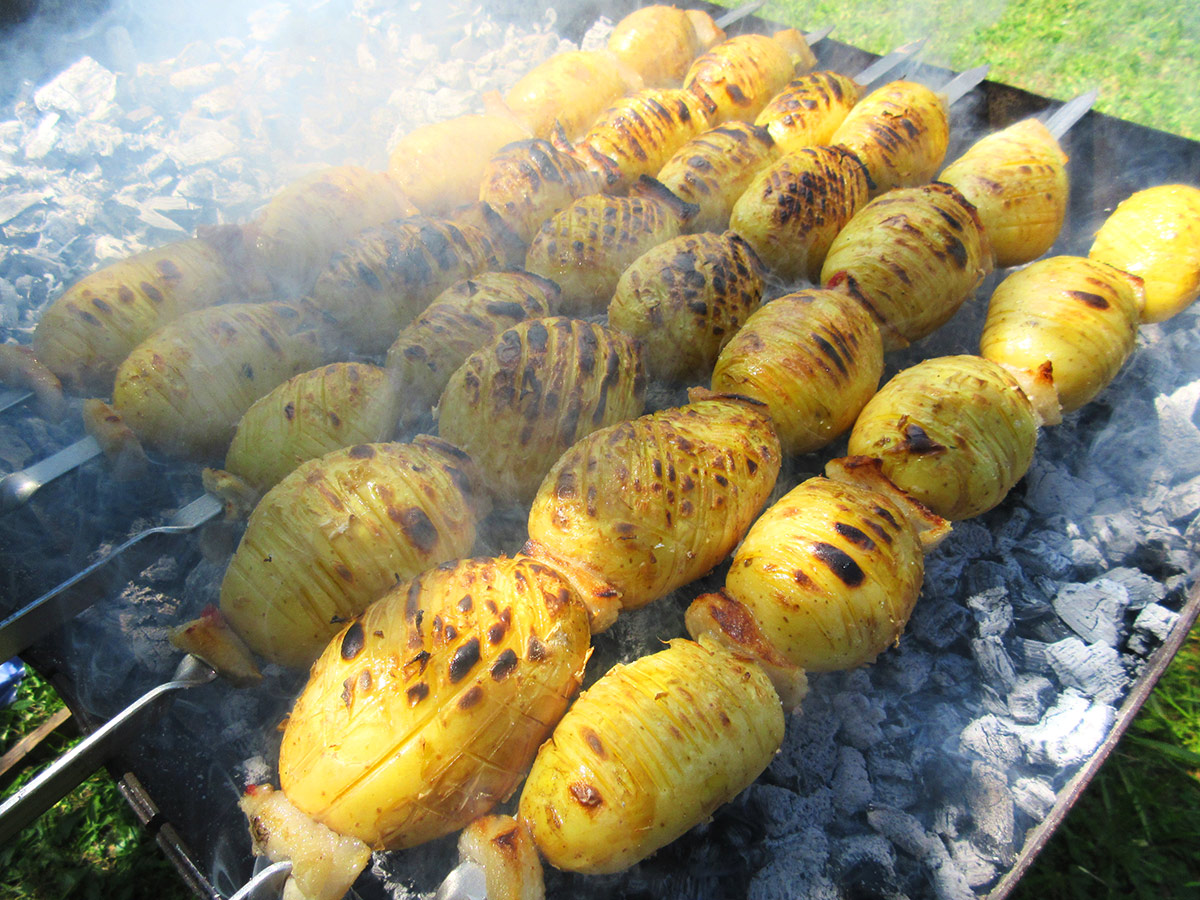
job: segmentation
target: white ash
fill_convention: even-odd
[[[1053,602],[1056,612],[1080,637],[1090,642],[1102,642],[1114,647],[1118,641],[1125,612],[1130,602],[1128,592],[1120,583],[1104,578],[1100,578],[1086,584],[1065,584],[1056,595]]]
[[[1056,693],[1053,683],[1047,678],[1041,675],[1026,673],[1017,677],[1006,698],[1009,714],[1014,721],[1030,725],[1040,720]]]
[[[1012,786],[1014,802],[1019,809],[1035,821],[1040,821],[1048,815],[1054,804],[1056,797],[1054,789],[1044,781],[1035,777],[1026,776],[1017,779]]]
[[[1132,631],[1127,643],[1130,650],[1136,653],[1145,654],[1166,640],[1177,624],[1179,617],[1178,613],[1153,602],[1143,607],[1133,622]]]

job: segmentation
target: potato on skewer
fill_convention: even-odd
[[[501,333],[496,340],[472,354],[450,378],[435,411],[439,434],[464,449],[475,461],[499,502],[529,502],[545,474],[566,449],[590,432],[642,414],[646,385],[645,367],[634,340],[602,325],[560,317],[525,321]]]
[[[1153,187],[1135,193],[1121,203],[1101,227],[1088,254],[1089,258],[1112,265],[1143,279],[1145,293],[1145,304],[1140,317],[1142,322],[1160,322],[1180,312],[1200,296],[1200,189],[1190,185],[1172,184]]]
[[[717,111],[713,118],[715,124],[731,120],[752,121],[771,98],[799,73],[809,72],[815,65],[816,59],[802,33],[794,29],[787,29],[770,36],[755,34],[740,35],[717,44],[694,61],[684,80],[685,88],[707,98],[716,105]]]
[[[864,308],[840,292],[812,289],[789,294],[774,300],[755,312],[722,351],[711,374],[713,391],[747,396],[766,403],[785,453],[808,453],[823,447],[847,430],[875,391],[883,370],[883,347],[877,326]]]
[[[523,551],[555,566],[572,580],[589,610],[593,632],[610,628],[622,609],[637,609],[708,572],[732,550],[769,496],[781,463],[778,439],[764,408],[754,401],[699,392],[691,403],[600,430],[571,447],[550,470],[537,493],[529,515],[529,542]]]
[[[672,87],[680,85],[696,56],[725,38],[725,34],[716,24],[708,13],[697,10],[683,10],[664,5],[651,5],[635,10],[617,23],[608,39],[608,50],[626,65],[639,73],[646,87]]]
[[[338,633],[314,666],[307,685],[290,714],[280,750],[280,782],[285,793],[296,806],[337,832],[354,836],[376,848],[408,848],[463,827],[509,795],[522,778],[537,749],[563,713],[579,685],[590,647],[586,614],[564,580],[551,569],[525,557],[465,560],[437,567],[399,585]]]
[[[679,638],[662,651],[610,670],[571,707],[538,753],[520,798],[519,813],[546,859],[560,869],[596,874],[620,871],[646,857],[701,822],[751,784],[769,763],[783,740],[784,721],[778,698],[767,678],[753,662],[736,657],[714,642],[697,643]]]
[[[466,555],[474,545],[476,520],[487,508],[471,462],[461,451],[439,439],[423,435],[410,444],[364,444],[338,450],[302,464],[271,489],[254,510],[221,585],[221,612],[252,649],[274,662],[299,667],[312,663],[342,622],[357,615],[398,581],[447,560]]]
[[[755,119],[755,125],[764,126],[782,153],[791,152],[807,147],[828,144],[849,113],[861,99],[862,87],[850,77],[829,71],[819,71],[803,75],[791,81],[767,103]]]
[[[761,303],[764,284],[762,266],[749,244],[731,231],[724,234],[706,233],[680,236],[647,251],[623,272],[608,311],[609,325],[641,341],[651,378],[680,381],[702,376],[710,370],[721,349]]]

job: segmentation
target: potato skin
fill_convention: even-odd
[[[294,706],[282,741],[279,766],[281,786],[294,805],[341,834],[350,834],[377,848],[399,849],[414,846],[463,827],[509,795],[578,688],[589,651],[586,614],[564,580],[552,570],[525,557],[462,560],[437,567],[399,585],[338,633],[313,667],[308,684]]]
[[[712,373],[712,390],[751,397],[766,404],[775,425],[784,453],[807,453],[823,447],[847,430],[875,391],[883,371],[883,349],[879,331],[866,310],[840,292],[813,289],[780,296],[754,313],[721,352]]]
[[[1160,322],[1182,311],[1200,296],[1200,189],[1183,183],[1156,186],[1139,191],[1122,201],[1101,227],[1088,254],[1089,258],[1114,266],[1143,279],[1146,303],[1140,316],[1142,322]]]
[[[574,140],[584,133],[600,113],[619,97],[643,86],[639,75],[609,52],[580,50],[556,54],[537,66],[519,80],[505,96],[504,101],[513,114],[526,125],[533,137],[548,138],[557,122],[569,140]]]
[[[162,326],[187,313],[240,297],[234,275],[217,249],[201,239],[192,239],[168,244],[103,267],[76,282],[43,312],[31,339],[34,354],[70,391],[108,396],[118,367],[136,345]]]
[[[829,144],[834,134],[861,97],[862,89],[852,78],[830,71],[819,71],[803,75],[791,81],[767,103],[755,120],[755,124],[766,128],[781,153],[790,153],[803,148]]]
[[[608,40],[608,49],[626,65],[639,73],[646,87],[672,87],[680,85],[696,56],[726,36],[706,12],[684,10],[664,5],[650,5],[633,11],[616,24]]]
[[[1049,365],[1051,378],[1063,412],[1074,411],[1095,397],[1115,376],[1134,348],[1144,294],[1141,279],[1104,263],[1081,257],[1059,256],[1041,260],[1006,277],[993,292],[980,341],[980,355],[1017,372],[1035,373]]]
[[[118,368],[113,391],[113,406],[142,442],[167,454],[193,460],[204,460],[223,455],[240,417],[259,398],[293,375],[321,364],[327,356],[314,321],[295,306],[281,303],[222,305],[190,313],[156,331],[134,349]]]
[[[597,633],[610,627],[622,609],[636,609],[703,575],[728,555],[764,504],[775,483],[781,461],[779,443],[765,409],[753,401],[720,396],[704,398],[595,432],[566,451],[545,477],[530,510],[526,552],[553,563],[577,579]]]
[[[752,122],[768,101],[780,91],[797,73],[810,71],[815,64],[815,58],[801,34],[793,28],[770,36],[758,34],[743,34],[728,39],[714,46],[695,60],[685,76],[684,87],[709,100],[716,106],[713,125],[733,120]]]
[[[300,667],[311,663],[340,626],[401,580],[443,561],[466,555],[474,545],[477,519],[485,510],[473,480],[470,461],[461,451],[441,440],[424,436],[410,444],[364,444],[338,450],[300,465],[270,490],[255,508],[221,585],[220,611],[254,651],[281,665]]]
[[[296,375],[255,402],[242,416],[226,455],[225,468],[263,493],[301,463],[342,447],[389,440],[396,430],[402,399],[393,388],[385,370],[375,366],[343,361]]]
[[[753,525],[733,558],[724,588],[715,599],[728,598],[743,606],[771,645],[794,664],[811,671],[832,671],[864,665],[897,640],[911,614],[923,580],[923,550],[915,531],[898,506],[880,493],[816,476],[803,482],[770,507]],[[693,606],[711,602],[705,594]]]
[[[1037,423],[1032,406],[1014,378],[1004,368],[981,357],[962,355],[927,360],[898,373],[865,405],[849,438],[849,454],[881,459],[884,474],[895,484],[942,517],[955,521],[979,515],[997,505],[1028,470],[1036,447]]]
[[[439,434],[470,453],[500,503],[526,502],[532,497],[546,472],[566,449],[592,431],[641,414],[647,381],[641,355],[633,339],[603,325],[560,317],[528,320],[501,333],[495,341],[471,355],[451,377],[439,401],[436,415]]]
[[[655,379],[682,381],[702,376],[710,371],[722,348],[760,304],[764,287],[763,268],[751,246],[734,232],[684,235],[654,247],[632,263],[621,276],[608,311],[609,325],[641,341],[650,375]]]
[[[519,815],[528,825],[541,852],[557,868],[591,874],[618,872],[640,861],[707,818],[720,806],[745,789],[765,769],[783,741],[784,721],[778,697],[760,668],[717,645],[676,639],[665,650],[612,669],[575,702],[537,755],[520,799]]]

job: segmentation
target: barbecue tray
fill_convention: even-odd
[[[1042,435],[1033,469],[999,509],[957,527],[945,550],[935,550],[915,620],[899,646],[866,671],[815,677],[813,697],[790,728],[784,751],[759,784],[691,834],[624,876],[587,879],[548,873],[548,894],[608,896],[788,896],[782,887],[833,884],[855,897],[903,887],[913,896],[956,896],[961,884],[939,881],[920,841],[940,834],[943,849],[969,843],[990,874],[976,891],[994,900],[1007,896],[1123,733],[1198,616],[1200,595],[1193,583],[1197,470],[1185,458],[1198,438],[1145,420],[1179,414],[1195,433],[1193,387],[1200,378],[1200,334],[1194,310],[1142,331],[1138,351],[1102,397]],[[245,822],[235,803],[245,780],[270,777],[278,723],[302,682],[296,675],[271,671],[263,688],[240,692],[220,682],[190,690],[108,765],[128,800],[198,897],[232,893],[253,871]],[[1037,653],[1074,633],[1048,613],[1063,585],[1093,585],[1116,570],[1133,585],[1160,584],[1156,604],[1174,614],[1169,632],[1148,638],[1132,626],[1134,612],[1120,617],[1119,665],[1128,675],[1093,747],[1059,767],[1023,752],[1001,776],[1011,785],[1037,776],[1054,791],[1053,805],[1032,816],[1027,799],[1015,806],[1016,833],[989,852],[969,819],[974,784],[993,776],[1001,753],[989,757],[991,741],[963,742],[1003,713],[1004,701],[985,672],[991,641],[1037,673],[1053,668]],[[163,626],[183,620],[214,596],[237,529],[219,523],[192,537],[148,541],[127,554],[95,590],[104,599],[23,656],[53,684],[88,731],[147,689],[169,678],[179,655],[164,642]],[[28,506],[0,520],[0,616],[86,566],[98,548],[114,544],[203,492],[194,469],[158,461],[150,477],[132,486],[113,483],[95,461],[40,492]],[[1073,189],[1066,227],[1054,252],[1085,254],[1095,228],[1118,202],[1134,190],[1164,182],[1193,180],[1200,169],[1200,144],[1092,112],[1065,137]],[[951,160],[982,133],[1058,104],[990,80],[953,109]],[[456,861],[452,838],[416,850],[379,857],[357,885],[363,897],[431,891]],[[600,640],[588,676],[593,680],[610,662],[682,633],[682,609],[698,591],[690,588],[659,602],[663,609],[622,619],[615,640]],[[952,322],[935,335],[889,360],[888,373],[927,356],[973,351],[993,275]],[[856,73],[876,57],[831,39],[817,46],[820,66]],[[577,41],[602,13],[615,20],[628,9],[586,4],[556,21],[560,34]],[[872,771],[873,795],[863,804],[832,792],[847,785],[843,765],[856,754]],[[28,412],[4,420],[52,449],[78,435],[69,426],[49,428]],[[831,803],[859,825],[819,836],[819,805]],[[895,730],[921,731],[921,751],[904,762],[878,748],[904,741]],[[522,523],[501,522],[491,551],[515,552]],[[793,460],[781,479],[789,484],[820,469],[824,456]],[[503,3],[487,10],[494,18],[525,22],[539,10]],[[1006,602],[1013,620],[1001,631],[982,624]],[[941,85],[951,73],[918,66],[914,77]],[[895,849],[890,867],[871,835],[887,835]],[[965,821],[952,828],[932,819],[960,807]],[[732,30],[771,31],[774,25],[751,17]],[[874,737],[850,734],[851,708]],[[864,699],[880,688],[895,695],[876,707]],[[914,790],[941,798],[930,807],[909,796]],[[840,728],[838,742],[819,733],[823,722]],[[822,850],[824,862],[787,862]],[[1091,700],[1104,690],[1085,685],[1077,694]],[[1059,677],[1056,698],[1071,693]]]

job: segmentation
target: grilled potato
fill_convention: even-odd
[[[322,313],[341,334],[352,351],[370,355],[384,353],[397,336],[439,293],[462,279],[486,270],[502,268],[501,252],[480,229],[467,225],[459,226],[443,220],[414,217],[364,231],[339,252],[317,279],[306,301]]]
[[[708,13],[697,10],[683,10],[663,5],[651,5],[633,11],[616,24],[608,40],[608,49],[623,63],[640,75],[646,87],[674,87],[680,85],[696,56],[723,39],[725,35]]]
[[[478,200],[479,183],[492,156],[506,145],[530,137],[526,127],[510,116],[481,114],[461,116],[419,127],[399,139],[389,152],[389,171],[401,189],[422,214],[428,216],[444,216],[454,208]]]
[[[715,809],[748,787],[770,762],[783,740],[784,721],[778,697],[760,668],[711,642],[700,644],[678,638],[664,650],[610,670],[572,706],[537,755],[520,799],[519,813],[546,859],[558,868],[593,874],[618,872],[643,859],[711,816]]]
[[[645,195],[617,197],[599,194],[581,198],[543,224],[530,245],[524,268],[558,283],[562,290],[562,314],[584,316],[601,314],[611,300],[622,272],[647,250],[679,235],[697,208],[678,200],[657,181],[646,179],[638,182]]]
[[[1138,191],[1122,202],[1100,228],[1089,252],[1089,258],[1112,265],[1143,279],[1145,302],[1141,316],[1142,322],[1160,322],[1180,312],[1200,296],[1200,189],[1185,184],[1169,184]]]
[[[765,105],[798,74],[812,70],[817,61],[801,33],[793,28],[770,35],[742,34],[717,44],[694,61],[684,78],[684,87],[715,103],[714,125],[731,120],[752,122]]]
[[[1030,262],[1045,253],[1056,241],[1062,226],[1068,201],[1067,157],[1046,127],[1037,119],[1026,119],[981,139],[941,173],[939,180],[954,185],[976,208],[993,249],[996,267],[1008,267]]]
[[[355,166],[340,166],[320,170],[294,182],[278,192],[241,232],[254,269],[263,276],[285,297],[298,297],[304,293],[338,250],[358,232],[417,212],[392,175]]]
[[[577,140],[602,111],[618,98],[643,86],[640,75],[609,52],[580,50],[556,54],[535,67],[515,84],[504,97],[505,107],[522,122],[534,137],[549,138],[557,122],[569,140]]]
[[[336,363],[296,375],[255,402],[241,418],[226,455],[225,468],[263,493],[301,463],[342,447],[388,440],[395,434],[400,407],[405,401],[392,386],[386,371],[378,367],[357,363]]]
[[[861,97],[862,89],[852,78],[830,71],[819,71],[803,75],[791,81],[767,103],[755,120],[755,124],[766,128],[771,137],[782,153],[789,153],[804,148],[829,144],[834,134]]]
[[[744,398],[716,396],[700,391],[693,402],[594,432],[562,455],[544,479],[530,510],[526,552],[557,567],[572,579],[589,610],[593,633],[612,626],[621,610],[639,608],[706,573],[729,554],[765,502],[774,485],[781,463],[779,443],[764,407]]]
[[[980,355],[1013,371],[1020,379],[1036,378],[1039,372],[1048,370],[1063,412],[1072,412],[1091,400],[1113,379],[1134,347],[1144,294],[1141,279],[1101,262],[1079,257],[1059,256],[1041,260],[1008,276],[993,292],[980,341]]]
[[[949,121],[945,97],[918,83],[905,81],[895,81],[881,87],[864,97],[847,115],[830,140],[851,150],[863,161],[873,183],[873,197],[897,187],[915,187],[930,181],[941,166],[949,142]]]
[[[688,225],[695,231],[722,231],[727,227],[733,205],[759,171],[778,157],[778,151],[766,130],[743,122],[731,121],[703,133],[687,143],[664,164],[657,177],[659,181],[681,199],[698,207],[698,212]]]
[[[950,319],[992,269],[992,253],[976,211],[955,188],[938,182],[923,187],[895,190],[866,204],[850,221],[831,244],[819,277],[824,286],[846,290],[868,309],[880,327],[885,349],[901,348],[929,334]]]
[[[877,388],[883,369],[883,349],[877,326],[863,307],[838,292],[812,289],[786,295],[770,302],[753,314],[721,352],[712,374],[712,390],[751,397],[767,405],[784,452],[794,454],[811,452],[828,444],[848,429]]]
[[[655,379],[685,381],[708,373],[722,348],[760,304],[764,287],[762,266],[751,247],[735,233],[683,235],[647,251],[623,272],[608,311],[609,325],[641,341],[649,372]]]
[[[634,340],[602,325],[559,317],[525,321],[501,333],[495,341],[476,352],[452,375],[440,399],[436,413],[439,434],[462,448],[475,460],[496,498],[503,503],[528,502],[552,465],[566,449],[590,432],[642,414],[646,385],[645,368]]]
[[[939,515],[950,520],[960,520],[984,513],[999,503],[1026,472],[1032,461],[1037,437],[1037,423],[1031,403],[1014,378],[1003,367],[980,357],[963,355],[926,360],[897,374],[865,405],[849,438],[849,454],[880,458],[883,472],[892,482]]]
[[[806,148],[786,154],[759,172],[733,206],[729,227],[747,240],[767,267],[785,281],[804,279],[816,282],[830,244],[868,199],[869,182],[862,164],[854,154],[842,147],[823,146]]]
[[[280,783],[287,797],[299,808],[339,833],[355,836],[375,848],[404,849],[460,829],[507,797],[521,780],[538,747],[562,715],[580,683],[589,647],[586,613],[556,572],[525,557],[463,560],[434,568],[396,587],[337,634],[316,663],[287,723],[279,756]]]
[[[601,115],[571,151],[600,177],[611,177],[612,182],[607,189],[614,193],[624,193],[641,176],[654,176],[678,149],[708,127],[710,117],[715,111],[715,105],[706,98],[681,88],[648,88],[619,99]]]
[[[754,653],[741,639],[742,629],[735,627],[744,618],[751,620],[770,646],[797,667],[814,671],[842,670],[867,663],[898,639],[915,605],[923,579],[924,552],[919,537],[902,509],[887,496],[858,486],[819,477],[807,479],[770,507],[755,523],[736,552],[721,593],[699,596],[689,609],[685,620],[694,638],[707,634],[740,651]]]
[[[403,330],[388,351],[387,364],[406,400],[399,421],[406,427],[431,410],[452,375],[473,352],[486,345],[507,328],[526,320],[550,316],[558,308],[560,292],[556,284],[539,276],[515,270],[483,274],[456,283],[439,295],[417,319]]]
[[[470,461],[461,451],[436,438],[421,436],[410,444],[366,444],[345,448],[303,463],[267,492],[254,511],[222,582],[220,608],[228,621],[254,651],[282,665],[301,667],[310,664],[339,627],[396,583],[443,561],[466,555],[474,544],[477,517],[486,510]]]
[[[487,815],[471,823],[459,834],[458,847],[461,860],[472,862],[484,871],[486,895],[489,900],[544,900],[545,893],[543,869],[537,849],[527,827],[523,822],[507,815]]]
[[[479,199],[493,208],[526,246],[544,222],[576,199],[605,190],[611,179],[589,169],[578,159],[542,138],[514,143],[502,148],[485,165],[479,188]]]
[[[157,329],[187,313],[240,297],[234,276],[217,249],[204,240],[189,239],[147,251],[101,268],[75,283],[43,312],[33,335],[32,347],[35,357],[60,379],[68,390],[107,396],[119,365],[135,347]]]
[[[113,391],[113,406],[143,444],[171,455],[197,460],[220,456],[228,446],[239,418],[256,400],[293,375],[324,363],[326,354],[312,318],[288,303],[222,305],[190,313],[158,330],[136,347],[118,368]]]

